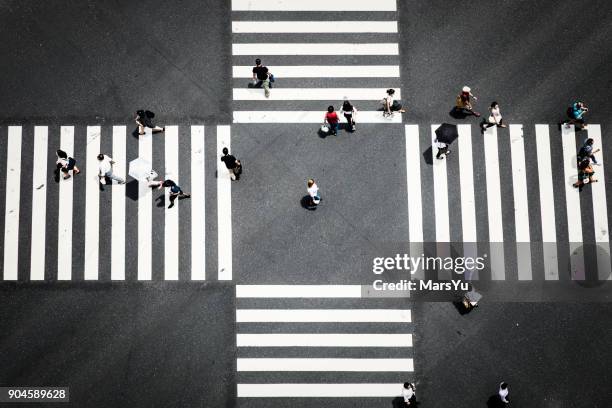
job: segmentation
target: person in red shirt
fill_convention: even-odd
[[[333,135],[337,135],[337,133],[339,126],[339,118],[337,114],[334,110],[334,106],[329,106],[325,115],[324,120],[325,123],[329,124],[330,129]]]

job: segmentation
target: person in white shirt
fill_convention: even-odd
[[[319,190],[317,185],[313,179],[309,179],[307,183],[307,191],[310,197],[311,203],[314,206],[319,204],[321,200],[319,193],[318,189]]]
[[[501,401],[505,403],[509,403],[508,397],[509,391],[508,384],[505,382],[501,382],[500,385],[498,393],[499,396]]]
[[[448,144],[441,142],[436,139],[435,142],[438,149],[437,156],[436,154],[436,159],[443,160],[449,153],[450,155],[451,151],[448,147]],[[444,155],[444,157],[441,156]]]
[[[414,385],[408,382],[406,382],[403,386],[401,394],[404,400],[405,405],[408,406],[412,405],[412,404],[416,405],[416,398],[415,389]]]
[[[125,180],[118,176],[113,174],[112,169],[112,165],[115,163],[112,158],[108,156],[100,153],[97,157],[98,161],[99,171],[98,176],[101,184],[106,184],[105,178],[107,177],[113,180],[116,180],[120,184],[125,184]]]
[[[399,101],[394,100],[395,89],[389,89],[385,92],[387,92],[387,96],[382,100],[383,108],[383,116],[390,116],[396,111],[402,113],[406,112],[405,111]]]
[[[482,121],[482,127],[483,131],[490,127],[495,126],[503,128],[507,127],[502,121],[502,117],[499,106],[497,102],[492,102],[489,108],[490,114],[487,121]]]

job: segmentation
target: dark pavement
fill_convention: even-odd
[[[163,124],[229,124],[231,120],[231,88],[245,83],[231,78],[231,14],[229,1],[119,3],[106,1],[49,3],[8,1],[0,2],[0,76],[0,125],[27,125],[23,143],[31,152],[32,125],[109,125],[131,123],[133,110],[143,107],[153,110]],[[233,284],[169,283],[53,283],[49,285],[0,284],[0,385],[70,385],[73,406],[197,406],[208,407],[235,406],[235,306]],[[233,184],[234,283],[364,283],[372,255],[382,251],[395,253],[407,240],[407,208],[405,138],[402,125],[360,126],[356,134],[321,139],[316,133],[316,125],[232,125],[232,148],[246,166],[242,181]],[[601,0],[578,4],[568,1],[451,3],[437,0],[425,2],[399,1],[401,89],[408,111],[403,120],[428,130],[430,123],[455,122],[448,114],[462,85],[471,85],[480,112],[496,99],[507,122],[524,124],[526,141],[532,140],[534,123],[557,124],[571,101],[579,97],[591,107],[587,120],[603,125],[604,157],[612,157],[612,147],[605,135],[612,126],[612,104],[606,92],[612,85],[612,51],[606,45],[612,37],[612,4]],[[470,315],[460,316],[451,303],[405,303],[413,311],[415,326],[414,356],[417,391],[423,407],[485,406],[501,380],[509,381],[513,405],[527,407],[605,407],[607,365],[612,359],[608,342],[612,325],[609,303],[484,303]],[[307,177],[318,179],[324,202],[315,212],[301,207]],[[350,80],[286,79],[279,87],[351,86]],[[510,148],[507,142],[499,143],[503,196],[512,197],[508,160]],[[277,57],[287,65],[325,61],[331,65],[356,63],[357,58]],[[457,164],[449,161],[449,198],[458,199]],[[424,207],[425,240],[434,239],[433,207]],[[214,197],[214,162],[207,158],[207,197]],[[340,406],[334,401],[312,399],[295,406]],[[554,172],[562,171],[560,146],[552,146]],[[163,141],[154,141],[154,160],[163,165]],[[612,166],[607,166],[607,202],[612,203]],[[422,181],[424,203],[431,203],[433,185]],[[593,231],[585,196],[582,205],[585,209],[584,232]],[[535,152],[527,150],[527,172],[536,171]],[[565,215],[562,195],[554,196],[558,219]],[[362,57],[369,64],[392,64],[391,58]],[[485,193],[483,173],[476,176],[477,195]],[[23,200],[31,199],[31,184],[22,181]],[[215,202],[208,202],[207,220],[215,220]],[[530,205],[540,208],[536,190],[530,190]],[[281,12],[261,14],[260,18],[282,20]],[[385,86],[379,81],[363,80],[362,87]],[[512,214],[511,201],[504,201],[504,218]],[[279,102],[270,104],[273,110],[295,105]],[[534,242],[541,235],[535,222],[531,230]],[[84,154],[84,140],[76,140],[77,153]],[[213,137],[207,141],[208,158],[215,147]],[[421,132],[421,147],[430,142],[429,134]],[[208,270],[215,270],[214,256],[207,256]],[[504,234],[513,237],[512,224],[505,224]],[[215,253],[217,243],[212,239],[206,253]],[[248,64],[252,58],[238,57],[235,63]],[[206,236],[216,236],[215,222]],[[128,150],[128,156],[136,153],[135,142]],[[153,248],[163,247],[158,235]],[[5,157],[6,146],[3,138],[0,151]],[[190,175],[181,173],[181,180],[190,181]],[[461,227],[453,220],[452,233]],[[484,153],[475,142],[474,153]],[[47,198],[57,203],[57,192]],[[313,110],[318,101],[305,103]],[[471,117],[460,122],[477,124]],[[246,34],[241,40],[256,42]],[[338,12],[334,18],[351,17]],[[556,183],[560,195],[564,184]],[[507,129],[498,133],[507,139]]]
[[[231,285],[192,284],[94,284],[88,285],[3,285],[0,289],[0,385],[5,386],[70,386],[70,404],[59,404],[55,406],[88,407],[180,407],[229,407],[234,406],[234,291]]]

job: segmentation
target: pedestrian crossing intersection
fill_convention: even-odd
[[[233,109],[233,123],[322,123],[325,110],[330,104],[337,108],[346,97],[357,108],[356,123],[402,123],[402,115],[397,113],[390,117],[383,117],[381,101],[390,87],[396,90],[395,99],[400,99],[399,41],[396,0],[351,2],[348,8],[341,4],[336,5],[321,1],[298,2],[282,0],[276,1],[254,1],[232,0]],[[269,97],[265,97],[263,89],[246,87],[252,78],[252,70],[255,58],[260,58],[276,79]]]
[[[1,277],[4,281],[71,281],[232,280],[231,227],[231,188],[229,174],[218,158],[223,147],[230,147],[230,126],[208,127],[206,139],[204,125],[180,126],[167,126],[163,136],[152,135],[150,130],[140,136],[124,125],[114,126],[11,126],[0,128],[0,153],[6,160],[6,178],[0,186],[3,218]],[[129,162],[137,158],[149,163],[159,174],[159,180],[171,179],[192,195],[189,200],[177,200],[174,208],[168,208],[169,192],[150,188],[148,180],[128,178]],[[56,148],[63,150],[76,159],[81,172],[66,179],[58,175],[54,177]],[[128,183],[104,185],[99,182],[97,155],[102,152],[114,159],[113,173]],[[206,255],[215,249],[214,260],[207,259]],[[207,219],[206,214],[209,210],[217,219]],[[218,208],[210,206],[212,196]],[[214,160],[204,159],[213,154]]]
[[[384,304],[372,299],[361,299],[359,286],[356,291],[351,285],[237,285],[236,335],[237,355],[236,361],[238,406],[264,406],[269,399],[290,398],[299,405],[300,401],[333,398],[339,404],[357,402],[356,398],[366,398],[369,404],[390,404],[393,398],[398,396],[405,381],[414,381],[413,326],[411,310],[400,302],[391,305],[388,298]]]

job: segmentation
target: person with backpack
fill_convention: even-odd
[[[271,83],[274,82],[274,77],[269,71],[267,67],[262,65],[261,61],[258,57],[255,61],[256,66],[252,68],[253,78],[253,87],[257,88],[261,88],[263,84],[266,99],[270,96],[270,88],[272,88]]]
[[[566,128],[570,128],[571,124],[577,125],[577,128],[583,130],[587,130],[588,126],[585,122],[584,118],[584,114],[589,110],[583,102],[577,101],[570,106],[567,110],[567,115],[569,120],[565,122]]]
[[[182,191],[181,187],[176,184],[173,180],[168,179],[161,181],[157,181],[157,189],[166,188],[170,188],[169,198],[170,202],[168,208],[172,208],[174,205],[174,201],[178,198],[180,199],[185,198],[189,198],[190,194]],[[153,187],[155,182],[150,182],[149,186]]]
[[[383,116],[389,117],[393,115],[394,112],[404,113],[406,112],[399,101],[394,99],[395,89],[387,89],[387,95],[383,98],[382,102],[383,106]]]
[[[347,130],[354,131],[356,130],[356,125],[355,118],[357,110],[350,102],[346,96],[340,109],[344,116],[347,121]]]
[[[326,113],[324,117],[324,123],[329,125],[329,128],[332,134],[336,136],[339,126],[339,118],[337,114],[334,110],[334,106],[329,105]]]
[[[577,160],[579,163],[585,158],[590,159],[595,165],[599,165],[596,159],[594,154],[600,151],[600,149],[593,150],[594,139],[588,137],[579,151],[577,156]]]
[[[149,111],[141,110],[137,110],[135,120],[138,126],[138,131],[139,135],[145,135],[145,128],[151,128],[153,133],[164,132],[165,128],[154,125],[152,121],[155,115],[153,112]]]
[[[590,158],[584,158],[578,165],[578,181],[572,185],[576,188],[582,188],[585,184],[597,182],[598,180],[593,178],[595,172],[590,162]]]
[[[72,176],[68,173],[73,170],[73,174],[76,175],[80,173],[79,169],[76,165],[76,160],[73,158],[68,156],[66,152],[62,150],[58,149],[56,152],[57,159],[56,163],[57,179],[55,180],[59,180],[59,171],[64,172],[63,180],[67,179]]]
[[[221,161],[224,162],[232,180],[238,180],[242,171],[242,166],[240,161],[235,158],[235,156],[229,154],[229,151],[225,146],[222,151],[223,155],[221,158]]]

